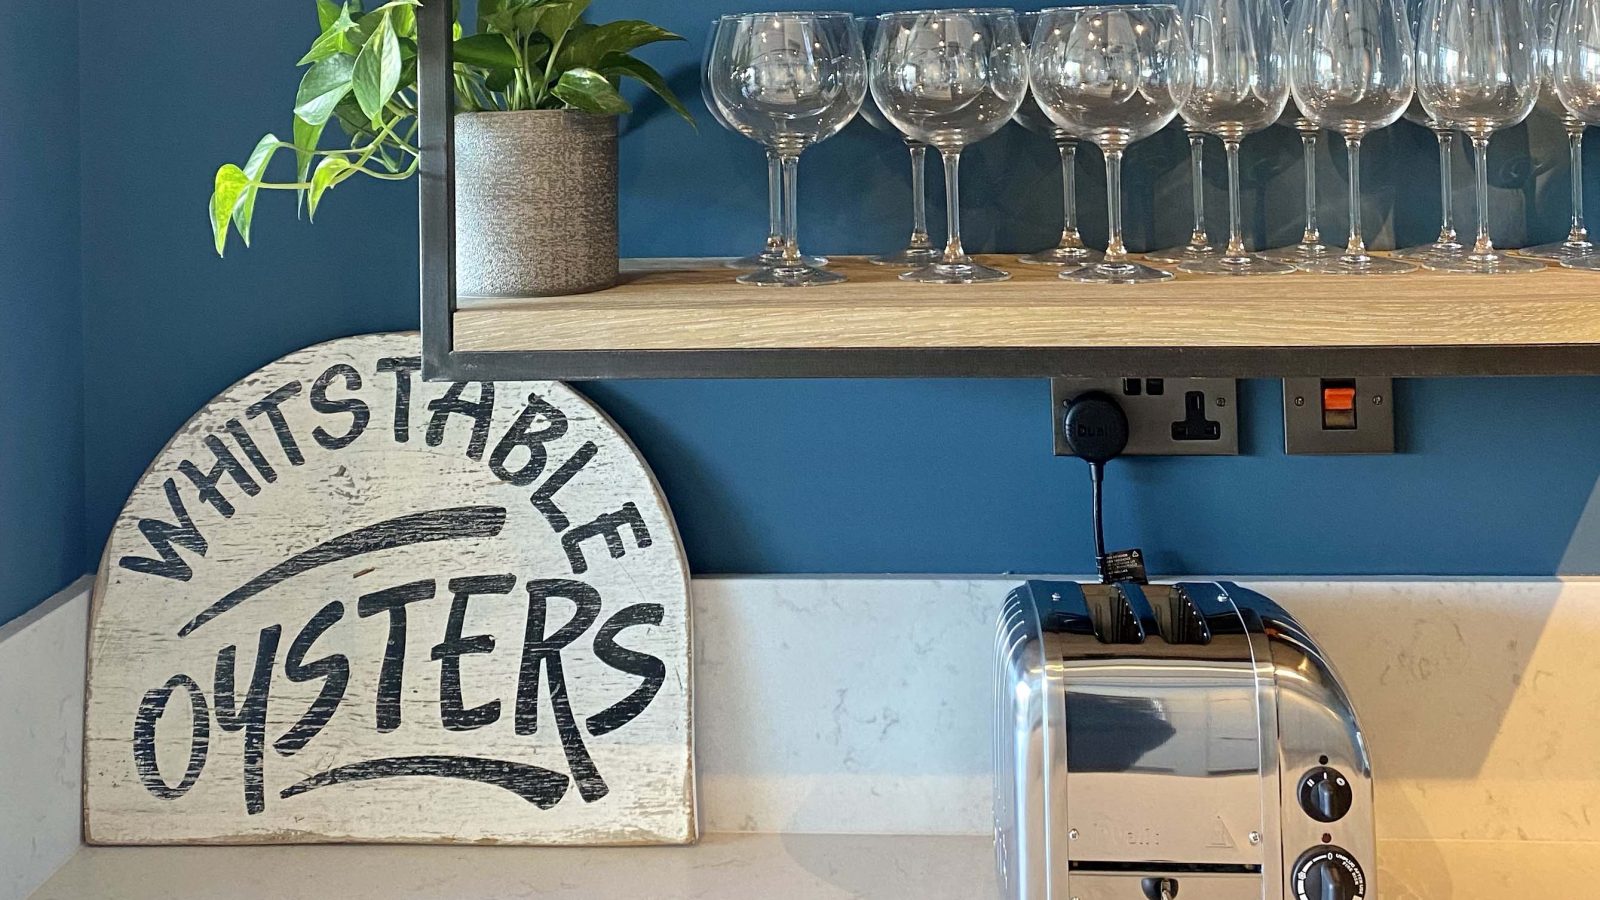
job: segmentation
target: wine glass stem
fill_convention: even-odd
[[[1057,145],[1060,156],[1063,182],[1063,230],[1062,239],[1063,244],[1078,239],[1078,229],[1076,223],[1076,203],[1075,164],[1078,141],[1070,139],[1058,139]]]
[[[1190,242],[1191,247],[1208,247],[1210,241],[1205,225],[1203,166],[1204,137],[1203,133],[1191,131],[1189,135],[1192,193],[1193,227]]]
[[[782,225],[783,265],[799,267],[804,265],[798,249],[797,231],[798,227],[798,192],[797,188],[799,155],[795,153],[786,153],[781,156],[783,221]]]
[[[1127,252],[1123,239],[1122,214],[1122,199],[1121,195],[1123,151],[1120,147],[1108,149],[1104,151],[1107,185],[1108,221],[1109,239],[1104,258],[1107,263],[1119,263],[1125,261]]]
[[[1572,219],[1568,240],[1575,243],[1588,242],[1588,235],[1584,218],[1582,145],[1584,124],[1575,120],[1568,120],[1567,125],[1569,146]]]
[[[1441,174],[1441,206],[1442,212],[1441,229],[1437,242],[1441,244],[1454,244],[1457,239],[1457,232],[1453,225],[1452,174],[1452,162],[1454,139],[1454,133],[1448,129],[1436,127],[1434,130],[1438,144],[1440,170]]]
[[[1321,245],[1321,240],[1318,219],[1318,205],[1316,167],[1316,154],[1319,137],[1317,130],[1301,130],[1303,163],[1305,171],[1305,226],[1301,243],[1308,246]]]
[[[926,183],[925,172],[927,145],[919,142],[908,141],[912,172],[911,182],[913,193],[913,229],[909,247],[914,249],[931,247],[931,242],[927,228]]]
[[[1489,195],[1487,162],[1488,134],[1476,134],[1471,137],[1475,157],[1476,177],[1477,234],[1473,250],[1473,256],[1489,256],[1495,254],[1495,249],[1490,238],[1489,223]]]
[[[779,155],[770,149],[767,153],[769,192],[769,235],[767,241],[767,251],[774,253],[782,253],[784,245],[783,233],[782,164]]]
[[[1360,152],[1362,137],[1346,135],[1347,163],[1349,171],[1349,231],[1346,253],[1346,257],[1365,258],[1367,254],[1362,232],[1360,178]]]
[[[962,245],[960,233],[960,179],[959,172],[961,148],[941,150],[946,186],[947,229],[948,239],[942,262],[946,264],[960,264],[966,262],[967,258]]]
[[[1227,162],[1229,213],[1229,237],[1225,256],[1232,258],[1242,258],[1248,256],[1242,237],[1242,220],[1239,184],[1239,160],[1240,140],[1236,138],[1229,138],[1224,140]]]

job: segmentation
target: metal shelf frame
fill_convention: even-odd
[[[1589,344],[1345,347],[1051,347],[731,349],[727,350],[463,351],[455,349],[456,271],[453,46],[453,3],[427,0],[418,11],[418,91],[421,150],[419,197],[422,357],[424,378],[438,381],[555,379],[571,381],[636,378],[994,377],[1115,377],[1145,373],[1198,377],[1378,376],[1496,376],[1600,374],[1600,346]],[[1596,302],[1600,304],[1600,278],[1596,281]]]

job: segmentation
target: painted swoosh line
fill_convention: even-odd
[[[178,637],[185,637],[210,621],[273,586],[318,567],[376,552],[431,542],[494,537],[504,529],[507,509],[496,506],[470,506],[414,513],[366,526],[336,537],[286,559],[232,591],[201,612],[179,630]]]
[[[486,758],[426,755],[374,759],[338,767],[312,776],[282,790],[279,797],[286,799],[324,787],[395,777],[437,777],[478,782],[508,790],[543,810],[551,809],[565,796],[570,780],[567,775],[540,767],[511,761]]]

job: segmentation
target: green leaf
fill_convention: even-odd
[[[313,220],[324,194],[340,180],[356,168],[350,161],[341,156],[327,156],[319,163],[313,176],[309,199],[309,214]]]
[[[558,68],[586,67],[598,68],[608,53],[628,53],[641,46],[662,41],[680,41],[684,38],[650,23],[637,20],[622,20],[592,27],[571,35],[563,47],[556,64]]]
[[[537,30],[548,38],[554,44],[559,44],[578,21],[590,4],[590,0],[552,0],[535,8],[539,13],[537,20]]]
[[[227,164],[219,168],[214,179],[214,190],[210,203],[210,219],[214,235],[216,251],[220,256],[224,254],[229,229],[235,210],[246,190],[248,179],[240,166]]]
[[[348,36],[355,28],[355,22],[350,18],[348,6],[339,10],[338,17],[324,31],[312,45],[310,49],[295,65],[302,65],[320,61],[341,53],[355,54],[360,49]]]
[[[619,115],[632,109],[604,75],[592,69],[576,68],[563,73],[552,90],[553,94],[569,107],[596,113]]]
[[[326,126],[326,122],[315,125],[305,122],[297,116],[294,120],[294,130],[293,141],[296,152],[296,181],[304,183],[307,179],[314,157],[313,153],[318,147],[321,136]],[[299,211],[298,207],[305,202],[306,190],[297,191],[297,216]]]
[[[338,19],[341,12],[341,7],[330,0],[316,0],[320,28],[325,32]]]
[[[398,88],[403,66],[399,41],[389,22],[389,15],[386,10],[377,28],[363,47],[355,61],[352,79],[353,90],[362,110],[376,126],[383,110]]]
[[[281,142],[275,135],[269,134],[262,138],[251,154],[242,170],[247,180],[247,186],[232,213],[232,219],[247,248],[250,246],[250,235],[254,207],[265,170],[278,149]]]
[[[497,34],[477,34],[454,42],[455,61],[465,64],[493,70],[517,68],[518,63],[516,52],[504,36]]]
[[[309,124],[316,125],[325,123],[337,105],[351,91],[353,72],[356,58],[346,54],[340,54],[318,62],[309,69],[303,79],[296,97],[295,115]]]
[[[631,77],[643,83],[672,109],[694,126],[695,122],[691,113],[666,83],[665,79],[650,65],[626,53],[610,53],[603,58],[598,70],[607,77],[624,76]]]

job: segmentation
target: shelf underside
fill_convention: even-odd
[[[851,279],[842,285],[808,289],[751,288],[733,282],[737,273],[705,260],[657,261],[632,265],[619,286],[598,293],[564,297],[504,299],[462,298],[454,318],[454,366],[459,377],[582,379],[604,377],[1032,376],[1161,374],[1179,376],[1600,374],[1600,274],[1553,268],[1525,275],[1477,276],[1419,272],[1390,277],[1287,276],[1239,278],[1180,275],[1170,282],[1129,286],[1084,285],[1059,280],[1054,270],[1022,265],[1007,257],[985,257],[1015,274],[1012,281],[990,285],[940,286],[899,282],[896,271],[845,258],[833,266]]]

